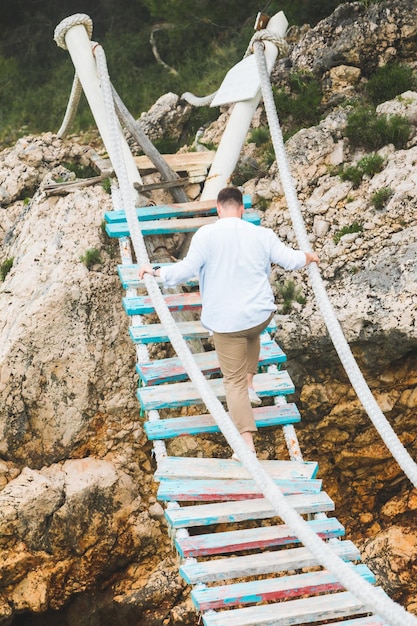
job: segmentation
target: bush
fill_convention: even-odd
[[[405,117],[397,115],[390,116],[382,115],[378,116],[373,108],[369,107],[359,107],[352,112],[348,117],[345,133],[354,148],[361,147],[372,150],[376,150],[387,144],[392,143],[398,149],[403,148],[407,142],[411,131],[411,124]]]
[[[308,127],[316,124],[320,121],[321,113],[321,109],[322,91],[319,82],[310,74],[306,72],[295,72],[290,75],[290,91],[273,88],[274,99],[279,118],[288,128],[291,134],[303,127]]]
[[[372,176],[383,170],[384,160],[380,155],[374,154],[366,156],[359,160],[357,165],[348,167],[340,173],[341,180],[348,180],[352,182],[356,189],[360,184],[364,175]]]
[[[361,232],[363,231],[363,225],[355,221],[354,223],[349,226],[345,226],[336,232],[333,238],[335,243],[337,244],[344,235],[352,233]]]
[[[302,305],[306,303],[306,299],[302,294],[302,288],[296,285],[293,279],[288,279],[282,284],[277,282],[277,289],[278,293],[283,300],[283,304],[281,309],[279,312],[282,314],[287,314],[291,309],[294,301]]]
[[[0,266],[0,278],[3,283],[7,275],[10,271],[13,265],[14,259],[12,258],[7,258]]]
[[[101,255],[99,250],[95,248],[91,248],[86,250],[85,254],[80,257],[80,260],[85,264],[88,269],[91,269],[94,265],[102,263]]]
[[[371,202],[376,210],[380,210],[384,208],[386,204],[393,194],[393,190],[389,187],[384,187],[374,193],[371,198]]]
[[[264,126],[265,127],[260,127],[252,129],[249,135],[248,139],[248,143],[255,143],[256,146],[259,147],[269,142],[270,140],[270,135],[269,128]]]
[[[366,91],[371,102],[375,105],[392,99],[403,92],[411,90],[415,88],[415,82],[412,68],[409,66],[395,63],[378,68],[366,85]]]

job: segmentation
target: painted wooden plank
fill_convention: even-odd
[[[211,150],[203,150],[201,151],[185,152],[162,155],[164,159],[171,169],[177,172],[187,172],[197,168],[206,172],[211,165],[215,155],[215,151]],[[149,157],[145,155],[134,156],[134,160],[139,171],[144,174],[155,172],[157,169]]]
[[[188,375],[181,361],[177,356],[171,358],[158,360],[136,364],[136,370],[145,385],[149,385],[186,380],[188,379]],[[259,361],[259,366],[266,366],[274,363],[279,364],[286,361],[286,356],[279,346],[273,341],[269,340],[261,343],[261,347]],[[219,374],[220,370],[217,354],[214,350],[206,352],[194,354],[194,358],[200,370],[206,375]]]
[[[176,538],[175,545],[180,556],[184,558],[205,556],[217,554],[224,554],[238,552],[244,550],[263,550],[272,547],[300,543],[298,539],[286,524],[202,534]],[[343,525],[335,518],[327,518],[323,520],[311,520],[307,522],[311,530],[324,539],[343,536],[345,532]]]
[[[128,289],[132,288],[139,289],[145,289],[145,282],[139,279],[139,264],[121,265],[121,264],[117,266],[118,274],[122,285],[124,289]],[[188,280],[185,284],[189,287],[194,287],[198,286],[198,281],[197,276]],[[154,277],[158,283],[162,285],[162,280],[160,276]],[[160,263],[160,267],[174,265],[171,263]]]
[[[262,497],[262,492],[253,480],[216,479],[208,480],[180,479],[182,480],[162,480],[158,488],[157,497],[159,501],[176,501],[180,502],[191,501],[219,501],[256,499]],[[285,495],[300,493],[319,493],[323,482],[319,479],[284,479],[278,478],[273,481]]]
[[[148,410],[179,407],[198,404],[202,404],[202,400],[198,390],[191,382],[181,382],[167,385],[161,385],[139,388],[137,391],[137,396],[143,409]],[[254,387],[259,397],[265,397],[290,394],[294,393],[295,389],[287,371],[283,370],[274,374],[267,373],[254,375]],[[225,401],[225,394],[223,380],[221,378],[207,381],[213,393],[218,397],[220,401]]]
[[[195,202],[181,203],[141,207],[136,207],[136,214],[139,221],[185,217],[191,217],[213,215],[217,215],[216,201],[209,200]],[[126,212],[123,210],[105,212],[104,217],[107,223],[126,222]],[[252,207],[251,196],[245,193],[243,197],[244,208],[248,209]]]
[[[202,226],[216,222],[218,217],[200,217],[198,218],[185,218],[161,220],[152,220],[140,222],[142,235],[146,236],[170,234],[178,232],[185,232],[189,233],[194,232]],[[126,237],[130,236],[127,220],[126,222],[106,223],[105,229],[108,236],[112,238]],[[256,225],[260,225],[260,216],[254,210],[248,210],[243,213],[242,219]]]
[[[302,569],[319,565],[317,558],[305,547],[298,547],[281,550],[267,551],[241,556],[237,556],[208,560],[185,562],[180,566],[180,574],[187,583],[192,585],[233,579],[242,577],[242,571],[247,576],[265,575]],[[346,561],[355,561],[360,560],[360,554],[358,548],[350,541],[339,541],[332,544],[332,549],[338,557]]]
[[[144,423],[144,428],[149,440],[170,439],[177,436],[188,435],[196,435],[204,433],[216,433],[221,431],[212,416],[208,414],[203,415],[167,418]],[[291,402],[282,406],[269,406],[253,408],[255,422],[258,429],[267,427],[280,426],[297,423],[301,421],[301,417],[296,405]],[[233,461],[237,467],[241,465]]]
[[[246,501],[244,508],[239,500],[212,504],[193,505],[176,508],[169,508],[164,512],[168,522],[174,528],[182,528],[208,525],[222,523],[232,523],[247,520],[263,519],[279,517],[267,499],[261,498]],[[285,496],[289,505],[296,509],[301,514],[305,514],[334,511],[334,503],[325,491],[318,494],[298,494]]]
[[[129,333],[133,342],[146,344],[151,343],[157,343],[168,342],[169,340],[166,330],[162,324],[152,324],[150,325],[145,325],[131,326],[129,329]],[[190,340],[198,338],[204,339],[209,337],[210,335],[209,331],[202,325],[200,320],[194,320],[196,321],[181,322],[177,322],[177,328],[182,334],[185,340]],[[272,332],[276,327],[276,323],[272,320],[265,332]]]
[[[153,478],[158,481],[162,479],[194,478],[205,479],[225,478],[234,479],[250,479],[251,475],[242,464],[238,463],[231,459],[212,458],[168,457],[163,458],[158,464],[156,471]],[[299,462],[279,460],[267,460],[260,462],[264,470],[273,478],[304,478],[308,479],[315,478],[318,470],[318,462]]]
[[[374,615],[369,616],[357,618],[346,620],[334,622],[327,622],[327,626],[390,626],[390,624],[383,619]]]
[[[163,298],[168,308],[172,311],[198,310],[201,309],[201,298],[200,294],[197,290],[196,292],[163,294]],[[123,307],[128,315],[142,315],[154,313],[155,309],[152,300],[150,296],[137,296],[133,297],[125,297],[122,299]]]
[[[304,624],[341,617],[358,615],[370,612],[351,592],[342,592],[313,597],[238,609],[227,611],[210,611],[203,615],[203,625],[208,626],[284,626]]]
[[[192,590],[191,597],[198,611],[206,611],[212,609],[230,608],[237,605],[254,604],[260,602],[282,601],[307,595],[313,595],[343,590],[344,588],[334,575],[326,570],[311,572],[255,581],[245,582],[219,586],[212,588],[205,587]],[[355,573],[371,584],[375,584],[375,577],[366,565],[360,564],[352,567]]]

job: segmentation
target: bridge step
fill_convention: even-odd
[[[391,625],[380,617],[374,615],[369,616],[340,621],[334,622],[327,622],[327,626],[389,626]]]
[[[299,539],[293,534],[288,526],[284,524],[271,526],[203,534],[176,538],[175,545],[180,556],[184,558],[233,553],[245,550],[265,549],[273,547],[299,543]],[[311,520],[307,522],[311,529],[322,538],[328,539],[334,537],[340,537],[344,535],[345,529],[336,518],[327,518],[323,520]],[[258,570],[249,574],[246,569],[240,569],[241,575],[244,571],[246,576],[259,574]],[[262,560],[263,554],[257,556]]]
[[[176,501],[180,502],[191,501],[221,501],[254,499],[262,497],[262,492],[253,480],[214,479],[210,480],[163,480],[159,485],[157,496],[160,501]],[[275,478],[274,482],[284,494],[309,493],[317,494],[321,491],[322,481],[318,479],[287,479]]]
[[[203,415],[168,418],[152,421],[148,421],[144,423],[144,428],[149,440],[155,440],[170,439],[177,436],[186,435],[197,435],[205,433],[219,433],[220,429],[212,416],[208,414]],[[253,409],[256,426],[260,428],[275,426],[280,426],[297,423],[301,421],[301,417],[295,404],[288,404],[281,406],[274,406],[258,407]]]
[[[313,622],[367,613],[368,609],[350,592],[342,592],[320,596],[244,608],[218,612],[210,611],[203,615],[203,625],[208,626],[292,626],[296,624],[304,625]]]
[[[214,223],[219,219],[214,216],[212,217],[199,217],[192,219],[187,218],[171,219],[159,219],[140,222],[141,229],[143,236],[164,235],[181,232],[186,233],[196,232],[200,227],[205,225]],[[123,222],[106,223],[105,229],[108,236],[112,238],[129,237],[130,233],[127,221],[121,221]],[[255,211],[248,209],[243,214],[242,219],[256,225],[260,225],[260,217]]]
[[[215,458],[164,457],[159,463],[154,476],[155,480],[188,478],[209,479],[223,478],[228,479],[251,479],[251,476],[243,465],[231,459]],[[301,478],[310,479],[316,476],[318,468],[317,462],[300,462],[267,460],[269,461],[260,461],[263,468],[273,478]]]
[[[238,522],[246,520],[264,519],[277,517],[276,511],[265,498],[247,500],[243,508],[241,501],[232,501],[180,507],[171,507],[166,509],[165,515],[170,525],[174,528],[184,528],[209,525],[213,524]],[[334,511],[334,503],[325,491],[317,494],[298,494],[285,496],[289,505],[296,509],[299,514],[309,514]]]
[[[172,358],[157,360],[144,363],[137,363],[136,370],[143,382],[147,385],[153,385],[168,382],[182,381],[188,379],[188,375],[181,361],[177,356]],[[275,341],[266,340],[261,343],[259,366],[266,366],[274,363],[279,364],[286,361],[286,356]],[[220,369],[217,354],[214,350],[205,352],[193,354],[194,358],[200,370],[205,375],[220,374]]]
[[[139,343],[143,344],[169,342],[169,338],[165,329],[162,324],[154,324],[150,325],[137,325],[129,327],[129,333],[131,338],[134,343]],[[178,322],[176,324],[177,328],[185,340],[200,339],[207,339],[210,335],[209,331],[203,326],[200,320],[194,320],[196,321]],[[276,330],[276,324],[272,319],[269,325],[263,332],[263,335]]]
[[[124,289],[131,289],[136,288],[140,289],[145,287],[144,281],[139,279],[139,264],[130,264],[128,265],[118,265],[118,274],[122,285]],[[197,278],[195,277],[188,280],[185,284],[190,287],[197,287],[199,283]],[[171,263],[160,263],[160,267],[173,265]],[[158,283],[162,283],[161,277],[157,276],[155,278]]]
[[[201,201],[182,203],[178,203],[163,205],[140,207],[136,207],[136,214],[139,221],[185,217],[198,217],[217,214],[216,204],[216,200]],[[126,212],[123,210],[105,212],[104,217],[107,223],[117,223],[126,221]],[[243,198],[244,208],[246,209],[251,208],[252,204],[250,195],[245,194]]]
[[[202,404],[202,400],[198,391],[191,382],[181,382],[168,385],[139,388],[137,392],[137,396],[144,410],[148,410],[188,406],[198,404]],[[283,371],[273,374],[257,374],[254,378],[254,387],[259,397],[265,397],[290,394],[294,393],[295,389],[287,371]],[[225,395],[223,379],[216,379],[207,381],[213,392],[221,401],[225,401]]]
[[[252,604],[259,602],[281,601],[306,595],[334,592],[344,588],[334,576],[326,570],[317,572],[312,572],[262,580],[238,583],[210,588],[205,587],[193,590],[191,596],[198,611],[205,611],[213,609],[229,608],[237,605]],[[356,574],[361,575],[368,583],[375,584],[375,577],[364,563],[352,567]]]
[[[198,562],[191,558],[180,566],[180,574],[187,584],[194,585],[211,582],[228,580],[242,577],[242,571],[247,576],[267,575],[273,573],[286,572],[311,567],[315,567],[319,565],[317,558],[305,547],[296,547],[281,550],[267,551],[248,555],[220,558]],[[356,546],[350,541],[338,541],[332,544],[332,551],[345,561],[360,561],[360,553]]]
[[[168,308],[172,311],[197,310],[201,308],[201,297],[199,292],[192,292],[188,293],[181,293],[165,294],[163,297]],[[128,315],[142,315],[154,313],[155,309],[150,296],[137,296],[135,297],[124,297],[122,300],[124,309]]]

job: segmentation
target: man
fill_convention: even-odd
[[[188,253],[183,260],[170,266],[155,269],[149,264],[142,265],[139,270],[140,279],[146,273],[162,277],[165,287],[173,287],[195,275],[199,277],[202,306],[201,320],[204,326],[211,331],[222,372],[229,414],[249,449],[254,452],[253,432],[257,430],[251,405],[262,404],[253,387],[253,379],[258,367],[260,348],[260,335],[272,318],[276,308],[269,278],[272,262],[288,270],[294,270],[319,260],[315,253],[295,250],[283,244],[272,230],[242,220],[244,208],[241,191],[233,187],[226,187],[219,192],[217,199],[217,210],[219,218],[215,223],[201,227],[193,236]]]

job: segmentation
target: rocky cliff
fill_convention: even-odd
[[[110,197],[99,183],[61,196],[47,194],[48,183],[74,178],[70,165],[85,166],[92,162],[93,150],[76,139],[60,140],[50,133],[39,137],[25,137],[0,155],[1,246],[0,334],[0,624],[103,626],[110,624],[196,624],[185,587],[178,577],[161,507],[156,501],[151,448],[144,435],[135,394],[135,352],[127,333],[128,320],[121,307],[122,290],[116,272],[119,250],[102,232],[103,212],[110,209]],[[377,107],[378,115],[401,115],[410,122],[410,136],[401,150],[389,143],[377,151],[384,165],[374,176],[364,175],[358,184],[340,177],[340,168],[355,167],[367,152],[353,147],[345,132],[352,101],[372,70],[395,59],[414,68],[417,51],[417,6],[412,0],[394,0],[364,7],[364,3],[348,3],[314,28],[291,33],[290,54],[276,64],[272,77],[277,86],[285,85],[289,71],[309,70],[322,82],[324,93],[322,121],[297,133],[286,142],[288,159],[312,245],[321,257],[320,267],[331,302],[359,364],[379,404],[412,456],[416,459],[417,269],[417,91],[410,91]],[[416,560],[417,556],[416,494],[370,423],[340,365],[304,272],[290,277],[305,299],[277,315],[277,340],[286,352],[303,423],[296,429],[305,459],[318,461],[326,491],[335,499],[337,514],[392,597],[417,614]],[[285,242],[296,245],[276,164],[242,185],[262,214],[263,224],[273,228]],[[171,444],[170,453],[228,455],[221,436],[198,439],[186,438]],[[170,95],[167,112],[160,104],[142,120],[164,134],[163,115],[173,124],[182,104]],[[262,458],[287,458],[281,432],[270,431],[257,443]],[[206,130],[202,140],[217,143],[229,113],[226,108],[217,122]],[[256,162],[259,156],[256,146],[248,141],[242,157]],[[276,270],[272,278],[280,304],[283,276]],[[382,206],[375,207],[374,194],[382,189],[391,189]],[[266,124],[261,106],[253,124]],[[88,251],[99,251],[89,263]]]

